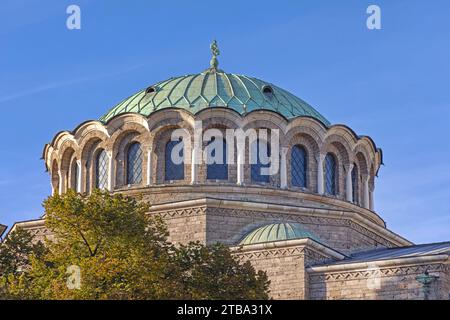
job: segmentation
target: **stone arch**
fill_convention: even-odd
[[[367,160],[365,155],[361,152],[357,152],[354,157],[354,163],[357,164],[358,167],[361,175],[365,175],[369,174],[369,164]]]
[[[376,172],[375,174],[375,169],[374,165],[371,165],[369,172],[370,177],[369,180],[369,206],[369,210],[374,211],[375,209],[374,199],[375,183],[375,178]]]
[[[93,145],[101,142],[104,148],[109,150],[109,135],[101,131],[94,130],[87,133],[83,136],[79,138],[78,143],[79,147],[77,151],[77,157],[83,161],[88,161],[87,157]]]
[[[197,113],[195,117],[195,121],[202,121],[203,129],[205,129],[211,126],[219,125],[223,125],[224,127],[232,129],[236,129],[242,127],[242,123],[243,121],[241,116],[236,112],[227,108],[215,107],[217,108],[210,108],[204,109],[198,113]]]
[[[72,166],[71,166],[73,159],[76,159],[74,146],[73,144],[63,149],[60,155],[60,167],[59,169],[62,176],[62,183],[65,185],[62,185],[62,192],[66,192],[70,187],[72,185],[71,172]]]
[[[298,117],[291,120],[287,127],[287,131],[286,136],[288,140],[293,136],[299,133],[303,133],[308,135],[312,137],[319,146],[321,146],[327,134],[327,129],[321,123],[316,120],[312,118],[306,117]]]
[[[59,182],[60,184],[59,171],[58,164],[55,158],[52,162],[51,173],[51,180],[52,190],[54,194],[57,193],[59,193]]]
[[[101,134],[99,136],[98,132],[93,132],[87,136],[87,137],[80,146],[80,154],[78,158],[81,162],[81,173],[84,178],[81,182],[82,190],[87,193],[90,193],[95,187],[95,158],[97,153],[99,149],[104,149],[108,151],[107,147],[108,143],[107,137]]]
[[[108,131],[103,123],[97,120],[90,120],[82,123],[76,127],[73,131],[73,133],[74,137],[77,141],[81,139],[90,132],[94,131],[98,131],[107,135],[108,135]]]
[[[207,178],[207,166],[206,161],[203,161],[201,165],[198,165],[199,182],[204,183],[236,183],[237,179],[237,172],[236,157],[237,153],[236,138],[231,142],[227,141],[227,130],[235,130],[240,128],[242,124],[242,118],[236,111],[226,108],[217,107],[213,108],[208,108],[201,111],[195,115],[195,121],[201,121],[202,125],[202,139],[208,130],[213,129],[219,130],[225,142],[227,142],[227,148],[233,147],[233,150],[226,150],[233,158],[233,162],[228,164],[228,181],[220,180],[220,182],[210,181]],[[202,141],[203,152],[205,151],[209,141]],[[205,153],[203,153],[203,160],[207,159]]]
[[[133,122],[131,123],[125,123],[111,135],[109,142],[109,146],[113,160],[114,169],[112,178],[114,182],[115,187],[121,187],[126,185],[126,170],[127,164],[126,159],[128,149],[130,145],[136,142],[139,143],[143,152],[143,164],[142,162],[143,170],[142,174],[145,178],[147,174],[147,158],[144,151],[149,149],[151,136],[146,126],[138,123]],[[142,179],[143,184],[145,179]]]
[[[52,161],[51,163],[52,156],[54,152],[54,148],[52,145],[48,144],[47,143],[44,147],[42,154],[42,159],[44,160],[45,164],[46,171],[51,171],[51,169]]]
[[[149,125],[147,119],[142,115],[134,113],[124,113],[126,114],[121,114],[109,120],[106,125],[106,129],[111,137],[112,138],[114,134],[118,131],[122,130],[123,131],[132,129],[141,132],[149,132]]]
[[[278,146],[279,151],[278,168],[280,164],[280,158],[282,143],[285,139],[287,124],[287,120],[282,116],[274,112],[263,110],[256,110],[249,113],[243,118],[242,129],[244,132],[248,133],[250,129],[254,129],[259,137],[259,132],[262,130],[267,130],[268,134],[266,143],[271,147],[271,153],[276,152],[276,147],[272,144],[271,134],[272,130],[278,130],[279,135]],[[251,145],[249,138],[246,138],[245,147],[246,162],[244,166],[244,181],[248,184],[253,184],[251,177],[250,151]],[[270,176],[268,185],[274,187],[280,187],[280,171],[279,168],[276,174]]]
[[[61,131],[63,132],[58,133],[54,138],[51,145],[53,146],[55,150],[58,150],[59,154],[63,152],[65,148],[70,147],[74,148],[75,150],[77,144],[72,134],[66,131]]]
[[[244,180],[247,184],[266,185],[264,186],[279,187],[280,185],[280,172],[279,168],[280,164],[280,157],[281,149],[278,150],[278,169],[277,173],[269,176],[269,182],[257,182],[253,181],[252,176],[252,172],[251,153],[254,143],[261,142],[266,144],[268,148],[270,148],[271,157],[276,154],[276,146],[273,145],[269,129],[272,128],[262,127],[257,127],[253,129],[255,129],[257,134],[257,140],[253,141],[253,142],[247,137],[245,147],[246,161],[244,167]],[[260,133],[261,130],[267,130],[267,139],[261,138]],[[278,145],[279,149],[282,146]]]
[[[161,130],[168,126],[174,126],[185,129],[190,131],[191,135],[194,127],[195,120],[193,115],[187,111],[182,109],[165,109],[154,112],[150,115],[147,120],[149,129],[153,137]]]
[[[170,139],[171,132],[176,129],[185,129],[191,136],[191,146],[193,142],[193,129],[195,122],[193,115],[186,110],[169,108],[152,113],[148,118],[149,128],[151,134],[149,140],[149,144],[151,149],[150,158],[152,165],[150,176],[150,183],[153,184],[155,183],[160,184],[164,183],[164,177],[165,173],[164,169],[165,153],[165,146]],[[189,163],[185,163],[185,178],[183,181],[179,181],[176,183],[190,182],[191,176],[191,169]],[[185,149],[185,157],[191,154],[191,150]]]
[[[192,152],[191,147],[193,144],[193,132],[191,128],[185,125],[181,126],[169,124],[163,127],[159,127],[157,131],[153,132],[152,157],[154,160],[155,165],[151,174],[152,178],[152,183],[161,184],[166,183],[165,178],[165,171],[166,145],[171,139],[172,132],[177,129],[183,129],[186,131],[187,135],[191,137],[190,143],[185,143],[184,148],[184,156],[185,160],[184,171],[184,180],[176,181],[172,183],[177,184],[183,184],[190,183],[191,179],[191,161],[190,157]]]
[[[207,121],[206,123],[206,127],[203,127],[202,138],[203,161],[198,167],[198,172],[199,176],[198,179],[200,183],[236,183],[237,179],[237,169],[236,160],[237,151],[236,140],[233,135],[231,142],[229,137],[227,140],[227,129],[236,129],[228,126],[232,123]],[[220,132],[223,143],[225,143],[227,148],[224,155],[227,166],[228,179],[218,181],[208,180],[207,173],[208,168],[207,159],[207,148],[210,142],[210,139],[208,139],[207,133],[211,133],[216,139],[215,132]],[[232,157],[233,161],[229,163],[228,159],[230,155]]]
[[[288,187],[295,188],[292,184],[292,150],[295,145],[299,145],[303,147],[307,154],[307,189],[312,192],[317,192],[317,172],[318,168],[317,157],[320,152],[320,141],[318,136],[312,136],[310,130],[307,130],[303,127],[294,127],[289,130],[286,136],[285,142],[285,146],[287,149],[286,161],[287,163],[287,175]]]
[[[354,131],[352,130],[348,127],[344,125],[334,125],[330,127],[329,127],[327,131],[326,138],[333,136],[336,136],[341,138],[341,142],[346,146],[348,150],[352,150],[354,146],[357,142],[358,138]]]
[[[68,188],[69,188],[77,192],[78,192],[78,173],[79,175],[78,170],[79,170],[77,158],[73,155],[71,160],[70,163],[68,178]]]
[[[265,128],[273,130],[274,129],[278,129],[279,131],[280,138],[283,139],[286,133],[287,129],[287,123],[286,119],[279,115],[273,112],[262,110],[257,110],[259,111],[254,111],[246,115],[243,119],[242,126],[243,130],[252,129]]]
[[[337,171],[338,178],[337,189],[337,194],[338,198],[345,199],[346,197],[346,187],[345,189],[346,181],[346,174],[350,167],[350,165],[353,161],[353,154],[349,151],[351,150],[350,145],[346,139],[342,136],[337,134],[331,134],[326,137],[321,148],[320,154],[325,155],[329,153],[333,154],[336,158],[338,170]]]

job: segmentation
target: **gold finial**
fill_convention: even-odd
[[[219,56],[220,54],[216,39],[215,41],[214,39],[210,46],[211,52],[213,56],[212,57],[210,61],[210,65],[211,69],[217,70],[217,69],[219,62],[217,58],[218,54]]]

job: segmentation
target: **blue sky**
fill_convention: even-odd
[[[424,0],[366,1],[362,0],[258,1],[226,1],[216,5],[210,1],[124,1],[2,0],[0,7],[0,98],[2,144],[0,162],[0,223],[10,225],[16,221],[37,218],[43,213],[41,203],[50,194],[50,180],[40,159],[43,146],[59,131],[72,129],[85,120],[96,119],[124,98],[153,83],[173,76],[199,72],[208,67],[210,57],[209,42],[217,37],[221,51],[220,67],[226,71],[254,76],[276,84],[292,92],[310,103],[333,123],[347,124],[358,133],[371,136],[384,152],[384,163],[376,183],[375,200],[376,210],[386,221],[389,228],[417,243],[450,240],[450,147],[448,130],[450,115],[450,3],[446,0]],[[382,30],[371,31],[366,28],[366,9],[370,3],[380,5],[382,12]],[[66,7],[71,4],[80,5],[82,15],[82,29],[70,31],[66,27]]]

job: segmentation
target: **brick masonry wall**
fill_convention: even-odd
[[[310,299],[315,300],[351,300],[355,299],[360,300],[364,299],[377,300],[424,300],[424,292],[422,286],[416,279],[418,275],[422,274],[428,269],[430,274],[439,276],[439,279],[432,285],[429,299],[448,299],[449,289],[448,284],[449,280],[448,273],[444,271],[448,269],[449,265],[441,264],[435,264],[431,265],[394,266],[387,268],[381,268],[377,270],[370,269],[362,270],[349,270],[344,272],[328,273],[324,274],[309,272],[309,281]]]
[[[208,208],[206,219],[206,239],[207,243],[211,243],[220,242],[232,245],[237,244],[248,233],[262,225],[275,222],[299,222],[308,230],[315,234],[327,245],[343,253],[347,253],[380,247],[393,246],[385,240],[354,223],[344,219],[324,219],[306,216],[291,214],[284,214],[246,210],[240,210],[220,208]]]
[[[310,249],[304,245],[297,246],[289,246],[281,248],[263,249],[242,249],[236,255],[243,261],[250,261],[253,266],[256,270],[265,270],[270,281],[270,297],[274,299],[308,299],[308,277],[304,267],[331,259],[328,257],[320,254]]]
[[[270,287],[270,297],[274,299],[305,299],[305,289],[306,285],[305,281],[304,254],[291,254],[293,255],[279,257],[267,256],[262,255],[260,258],[251,259],[251,263],[256,270],[261,270],[266,271],[271,282]]]
[[[450,264],[448,264],[447,267],[446,271],[441,273],[441,277],[439,279],[438,286],[438,290],[441,294],[441,298],[444,300],[450,300]]]
[[[325,264],[332,259],[316,251],[304,246],[291,247],[287,245],[282,247],[241,252],[236,253],[244,261],[249,260],[256,269],[266,271],[271,281],[271,297],[275,299],[311,299],[315,300],[328,299],[346,299],[421,300],[425,298],[422,286],[415,278],[427,270],[432,275],[438,276],[436,282],[432,285],[429,299],[435,299],[448,300],[450,292],[450,263],[446,262],[430,264],[404,265],[395,262],[389,267],[372,267],[364,269],[350,269],[338,272],[315,272],[307,268]],[[209,215],[207,205],[178,210],[159,212],[165,220],[171,235],[169,239],[176,243],[184,243],[197,240],[204,243],[208,242],[207,236],[212,232],[219,234],[221,229],[225,229],[230,226],[224,219],[217,229],[212,229],[208,223]],[[40,224],[26,228],[34,235],[36,240],[51,239],[53,238],[44,225]]]
[[[170,235],[168,240],[174,243],[181,243],[185,244],[192,241],[199,241],[202,243],[206,243],[206,207],[197,207],[189,208],[189,210],[183,210],[159,212],[157,214],[161,215],[166,223]]]

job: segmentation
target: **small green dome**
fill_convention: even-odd
[[[296,239],[309,238],[320,242],[319,238],[313,234],[305,230],[301,224],[297,223],[273,223],[260,227],[256,229],[251,232],[241,240],[240,245],[246,245],[262,243],[279,241]]]
[[[304,101],[290,93],[270,83],[255,78],[242,75],[230,74],[213,68],[199,74],[181,76],[159,82],[127,98],[99,119],[105,123],[115,116],[128,112],[137,113],[147,116],[159,110],[172,107],[185,109],[194,114],[204,109],[212,107],[224,107],[232,109],[243,115],[254,110],[268,110],[276,112],[289,119],[301,116],[313,117],[326,125],[331,124],[311,106]]]

